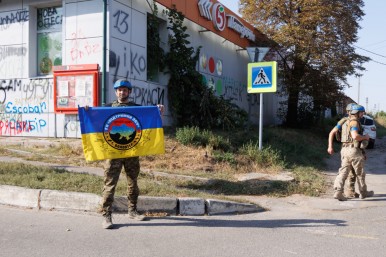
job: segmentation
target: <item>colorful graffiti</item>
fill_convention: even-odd
[[[16,113],[2,113],[1,110],[2,107],[0,107],[0,136],[14,136],[19,135],[22,133],[38,132],[42,132],[47,125],[47,121],[45,119],[34,117],[36,118],[27,119],[23,118],[23,115],[19,113],[15,114]]]
[[[0,80],[0,136],[12,136],[33,133],[42,133],[47,130],[49,107],[49,102],[51,98],[49,93],[52,86],[52,79],[47,79],[40,78],[36,79],[16,79]]]
[[[78,32],[76,32],[72,33],[71,38],[71,48],[70,52],[71,60],[74,62],[78,60],[81,60],[85,58],[89,58],[91,56],[96,55],[100,55],[102,51],[102,46],[97,42],[93,42],[89,39],[85,38],[84,34],[83,34],[82,30],[78,30]]]

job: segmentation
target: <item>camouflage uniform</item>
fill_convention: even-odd
[[[349,140],[342,138],[341,165],[338,175],[335,180],[334,184],[334,188],[336,192],[343,192],[344,183],[348,176],[353,168],[357,177],[357,181],[359,189],[361,196],[367,196],[367,187],[365,181],[365,173],[363,168],[365,159],[364,157],[363,150],[359,147],[361,143],[351,139]],[[350,120],[350,122],[346,128],[342,128],[348,130],[345,134],[349,133],[351,127],[355,127],[359,128],[359,135],[363,132],[360,123],[356,120]]]
[[[357,176],[356,175],[353,167],[352,167],[348,175],[348,183],[347,188],[348,196],[352,197],[354,196],[355,198],[355,185]],[[349,120],[348,117],[345,117],[338,121],[336,127],[340,132],[342,129],[342,127],[345,122]],[[336,136],[338,141],[341,141],[341,139],[339,135],[339,133],[337,133]]]
[[[350,145],[345,145],[341,151],[341,161],[342,161],[338,176],[336,178],[334,183],[334,187],[335,191],[343,192],[344,182],[347,178],[349,173],[350,173],[351,169],[354,169],[357,177],[357,181],[359,189],[360,194],[366,196],[367,194],[367,186],[365,182],[365,173],[363,168],[364,164],[364,157],[361,149],[357,147],[353,147]]]
[[[137,202],[139,194],[139,189],[138,185],[137,180],[140,170],[139,157],[131,157],[127,158],[123,158],[117,159],[107,160],[105,164],[104,181],[104,186],[102,196],[102,213],[104,216],[111,215],[114,198],[115,191],[119,178],[123,166],[126,176],[128,185],[127,189],[128,201],[128,206],[129,210],[136,210]],[[134,103],[120,103],[117,101],[115,101],[109,106],[115,107],[138,106]]]

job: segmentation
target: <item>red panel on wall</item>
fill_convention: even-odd
[[[98,95],[99,87],[98,81],[99,75],[99,69],[98,64],[87,64],[83,65],[73,65],[55,66],[53,67],[54,75],[54,109],[56,113],[77,113],[78,109],[78,106],[97,106],[99,101]]]

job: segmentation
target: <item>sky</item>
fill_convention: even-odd
[[[354,45],[358,54],[370,57],[374,61],[370,61],[364,64],[365,70],[360,78],[352,76],[347,78],[350,87],[344,90],[345,94],[357,102],[365,107],[367,112],[375,113],[379,111],[383,111],[386,112],[386,33],[384,27],[386,23],[386,16],[385,12],[386,8],[386,1],[374,0],[364,0],[365,5],[363,10],[365,14],[359,23],[361,28],[358,32],[358,40]],[[235,13],[238,13],[238,0],[218,0],[224,5]]]

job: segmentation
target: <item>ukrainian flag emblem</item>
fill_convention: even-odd
[[[93,161],[107,159],[113,159],[147,155],[162,154],[165,152],[164,141],[164,137],[161,117],[158,108],[154,106],[134,106],[130,107],[90,107],[86,110],[83,106],[78,108],[84,155],[87,161]]]

